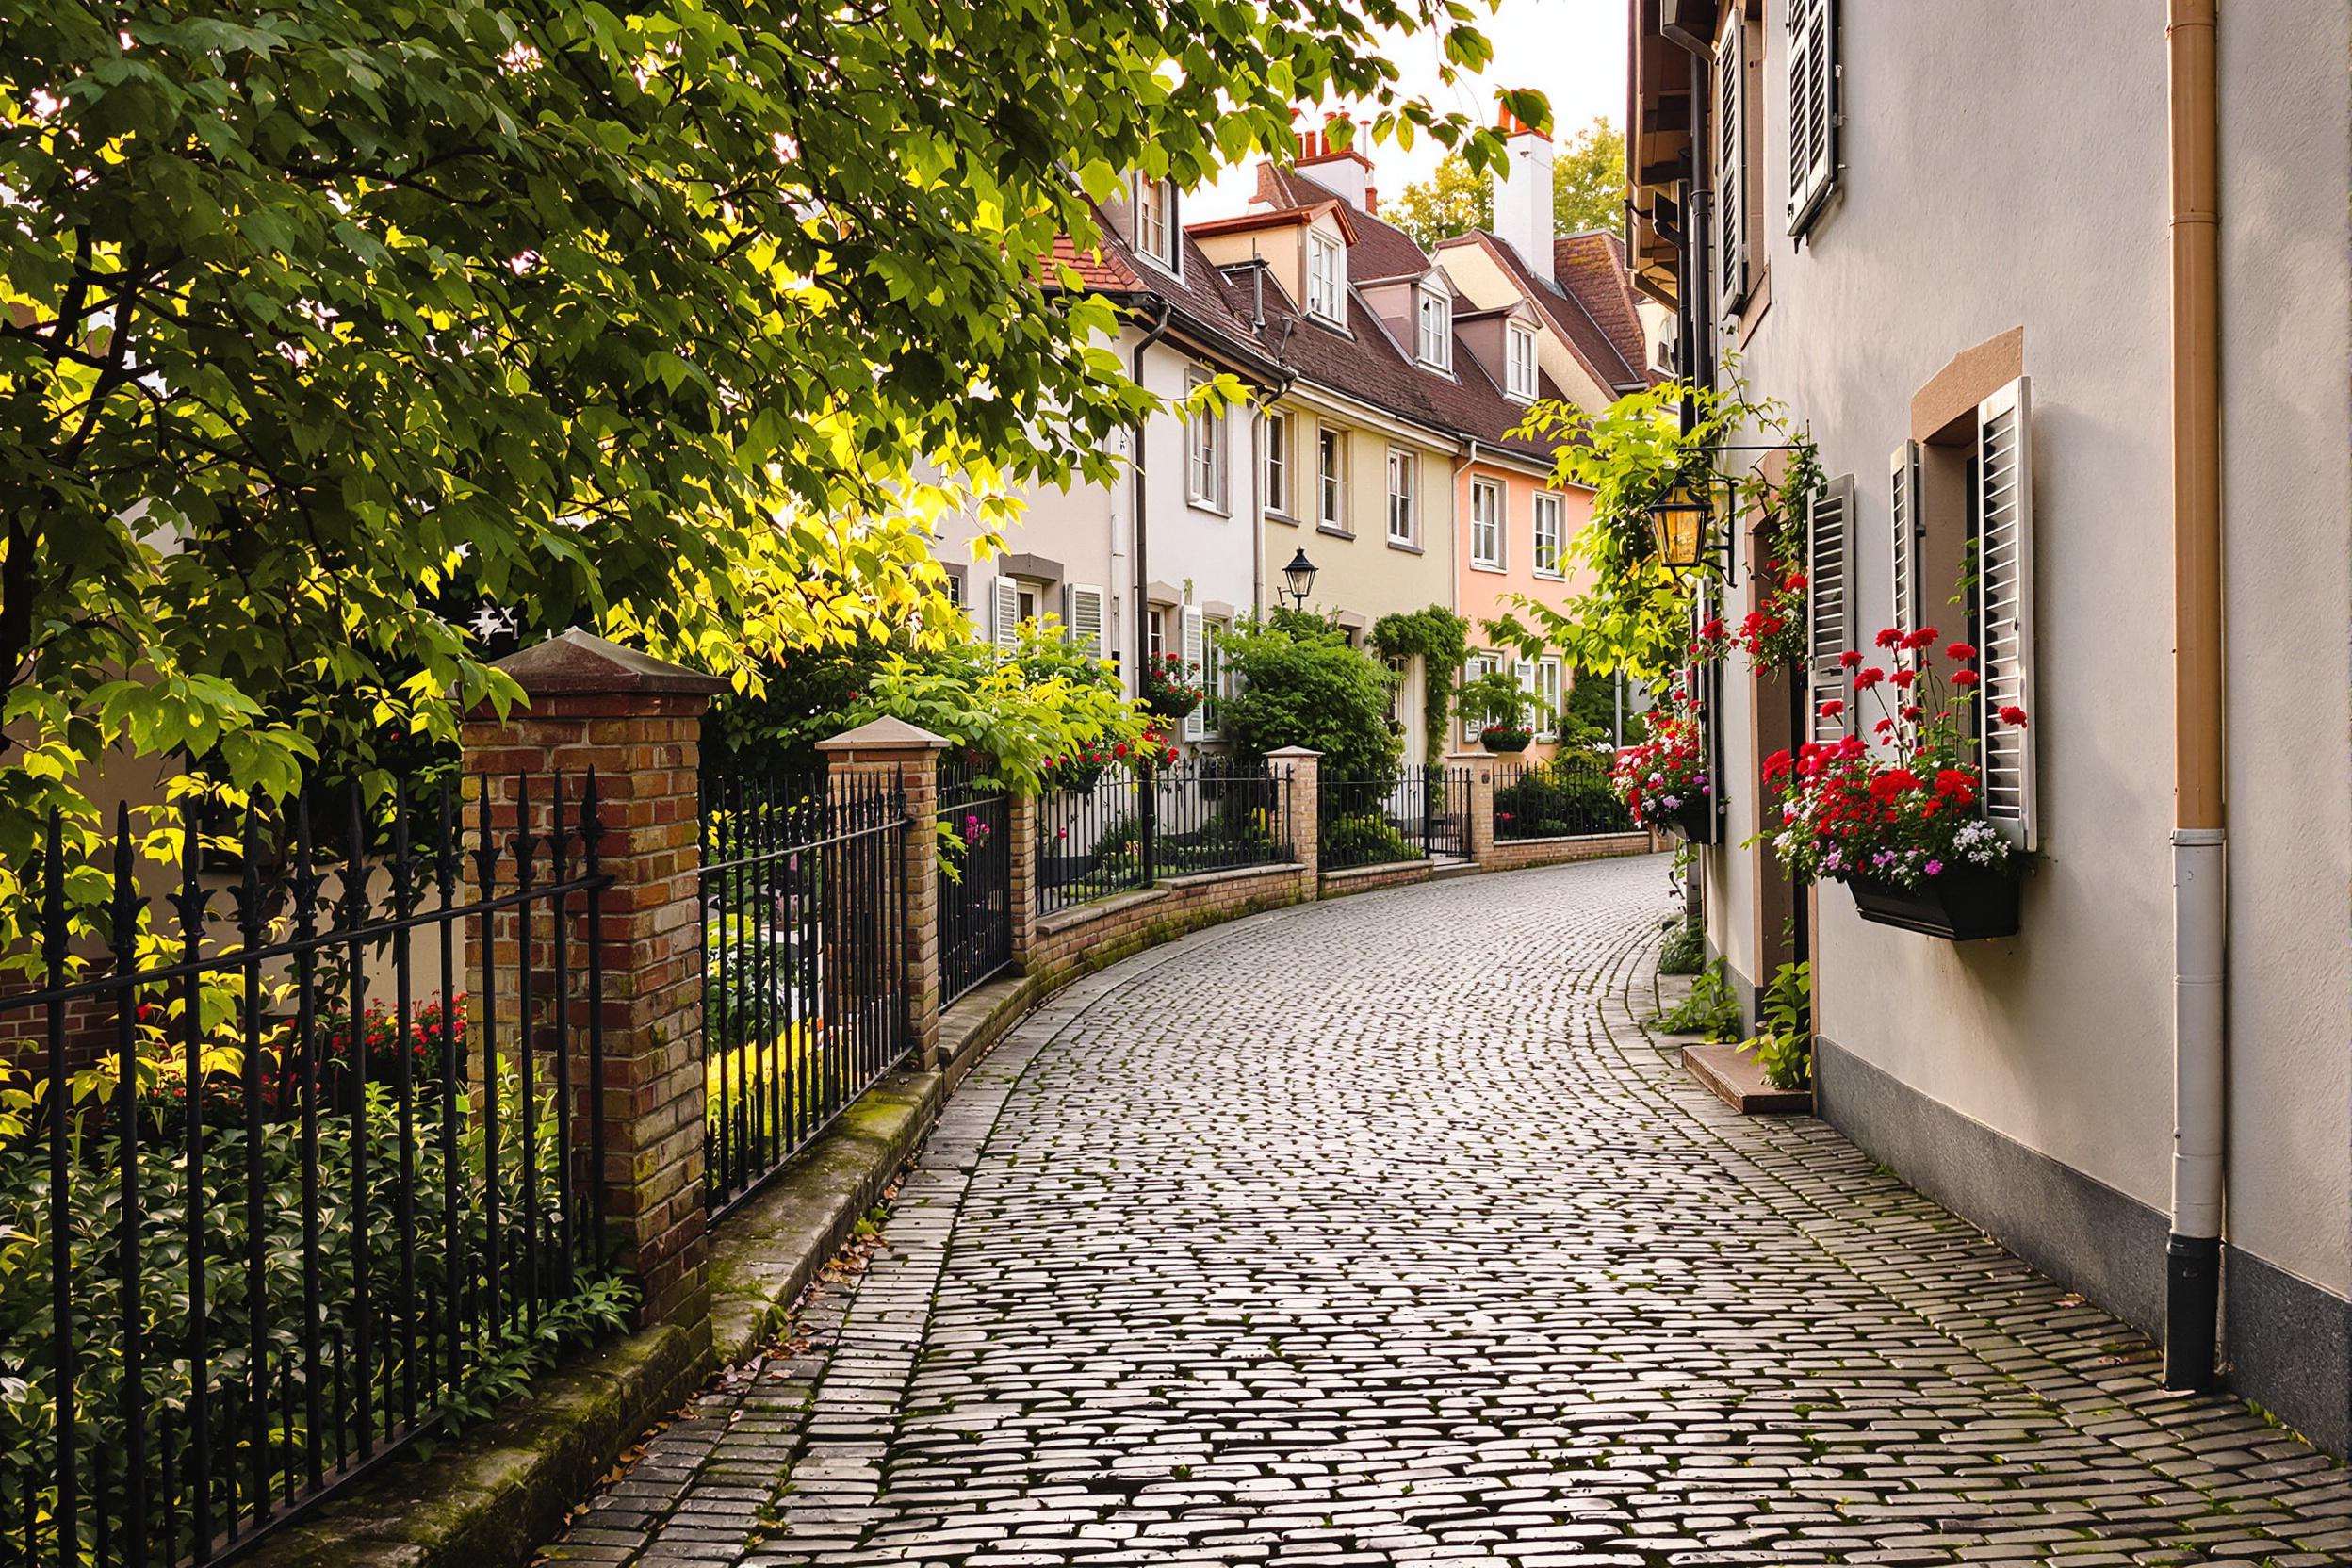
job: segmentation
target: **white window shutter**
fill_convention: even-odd
[[[1749,292],[1746,119],[1746,28],[1743,4],[1725,7],[1725,23],[1717,49],[1718,102],[1715,180],[1718,252],[1721,260],[1722,302],[1726,310],[1736,308]]]
[[[2002,825],[2022,848],[2034,849],[2038,840],[2035,781],[2034,683],[2034,625],[2032,453],[2029,382],[2021,376],[1978,405],[1979,508],[1976,567],[1984,773],[1984,806],[1987,818]],[[2029,727],[2000,725],[1992,716],[2010,704],[2027,711]]]
[[[1186,605],[1182,609],[1182,656],[1187,666],[1187,678],[1200,678],[1204,672],[1204,625],[1202,612],[1197,606]],[[1197,742],[1206,738],[1205,704],[1198,704],[1184,716],[1183,731],[1184,740]]]
[[[1919,548],[1923,531],[1919,507],[1921,450],[1917,441],[1905,440],[1890,456],[1891,626],[1908,634],[1921,623]]]
[[[1483,727],[1483,715],[1472,711],[1465,703],[1459,715],[1462,741],[1466,743],[1476,743]],[[1463,668],[1464,683],[1477,679],[1495,666],[1485,655],[1474,654],[1466,660]]]
[[[1070,643],[1098,658],[1108,658],[1107,635],[1106,593],[1102,586],[1073,583],[1065,587],[1065,636]]]
[[[999,645],[1009,648],[1018,643],[1017,628],[1020,616],[1020,596],[1018,584],[1009,578],[1000,576],[992,580],[992,622],[993,639]]]
[[[1809,507],[1806,569],[1812,739],[1824,742],[1841,739],[1853,716],[1826,717],[1818,712],[1822,700],[1848,697],[1840,655],[1854,645],[1850,573],[1852,522],[1855,486],[1850,475],[1824,483]]]
[[[1788,0],[1789,153],[1788,226],[1790,235],[1802,233],[1836,182],[1838,82],[1835,0]]]

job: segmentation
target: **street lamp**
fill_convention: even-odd
[[[1697,570],[1707,560],[1714,509],[1711,497],[1704,487],[1694,493],[1689,485],[1678,485],[1664,498],[1649,506],[1650,523],[1656,553],[1670,571],[1686,572]]]
[[[1287,596],[1295,599],[1297,609],[1303,612],[1318,570],[1301,548],[1297,549],[1292,560],[1282,571],[1286,584]]]

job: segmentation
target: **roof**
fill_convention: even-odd
[[[1097,204],[1097,246],[1086,251],[1067,236],[1056,236],[1053,259],[1074,268],[1086,288],[1115,298],[1163,300],[1217,347],[1262,365],[1266,351],[1251,328],[1248,302],[1198,247],[1188,230],[1179,235],[1181,276],[1137,256],[1120,237],[1119,223]]]
[[[1609,231],[1589,231],[1558,237],[1554,243],[1554,271],[1560,286],[1579,301],[1615,346],[1622,360],[1647,380],[1647,345],[1639,316],[1622,237]]]
[[[1483,230],[1441,241],[1439,251],[1474,244],[1483,247],[1542,314],[1605,390],[1620,391],[1647,386],[1651,380],[1642,366],[1638,320],[1632,321],[1630,343],[1625,345],[1596,318],[1596,310],[1614,321],[1620,305],[1631,320],[1631,303],[1623,301],[1624,284],[1597,282],[1580,246],[1576,253],[1577,266],[1556,283],[1539,278],[1511,244]],[[1585,302],[1588,291],[1595,296],[1592,304]],[[1561,241],[1555,241],[1556,259]]]
[[[1195,237],[1250,232],[1261,229],[1304,225],[1327,210],[1332,212],[1349,243],[1355,243],[1358,230],[1352,211],[1345,202],[1333,198],[1316,204],[1268,211],[1255,211],[1186,225],[1185,234]]]
[[[1408,234],[1374,215],[1349,206],[1338,193],[1293,168],[1269,161],[1259,164],[1256,200],[1279,210],[1339,201],[1345,219],[1353,225],[1348,246],[1348,274],[1353,282],[1420,275],[1431,270],[1432,260]]]

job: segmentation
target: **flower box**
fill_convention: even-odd
[[[1672,811],[1658,821],[1657,825],[1690,843],[1710,846],[1717,841],[1717,814],[1713,798],[1708,794],[1685,800]]]
[[[1491,754],[1513,754],[1524,753],[1534,739],[1531,730],[1500,727],[1485,728],[1479,736],[1482,746]]]
[[[1940,875],[1920,890],[1856,880],[1848,883],[1864,921],[1957,941],[2013,936],[2019,931],[2019,877],[2006,873],[1976,868],[1957,868]]]

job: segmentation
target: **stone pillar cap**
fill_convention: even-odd
[[[1300,746],[1289,746],[1269,751],[1265,755],[1268,758],[1293,759],[1318,758],[1323,754],[1317,749]]]
[[[728,689],[729,682],[622,645],[575,628],[498,661],[493,666],[512,677],[528,695],[598,694],[632,693],[713,695]]]
[[[863,751],[889,749],[943,749],[951,743],[946,738],[894,717],[885,716],[817,743],[815,748],[821,752]]]

